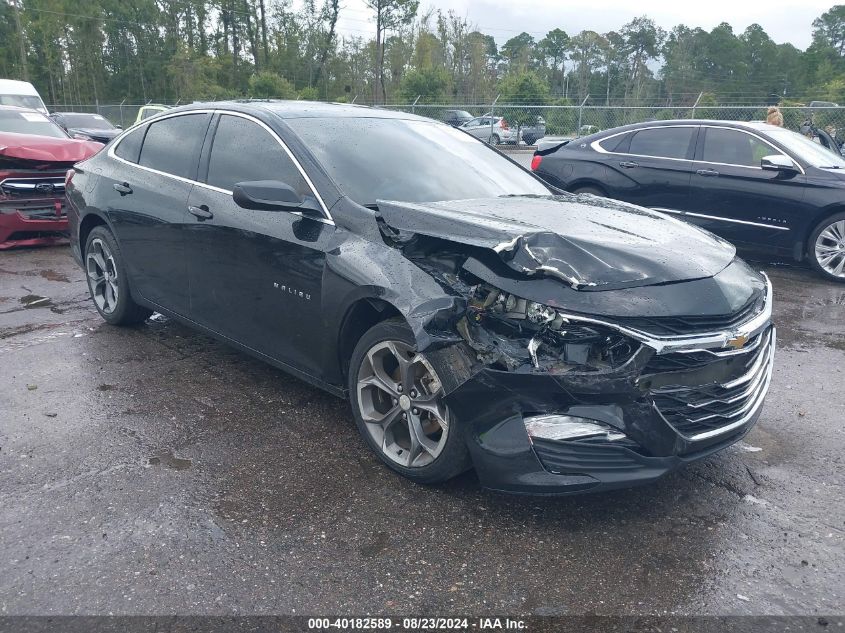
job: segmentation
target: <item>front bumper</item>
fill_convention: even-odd
[[[50,245],[68,243],[68,221],[61,202],[38,205],[40,209],[36,213],[29,209],[5,208],[0,208],[0,250],[22,247]]]
[[[459,419],[468,421],[464,428],[466,442],[482,486],[505,492],[555,495],[608,490],[649,483],[684,465],[722,450],[745,436],[759,418],[772,375],[777,335],[771,323],[771,306],[768,300],[764,312],[732,333],[713,333],[671,341],[652,341],[623,368],[610,375],[590,377],[583,374],[518,373],[482,368],[446,396],[446,402]],[[624,434],[624,439],[555,440],[528,437],[525,419],[542,413],[593,419]],[[724,343],[733,333],[742,338],[743,346],[736,348]]]

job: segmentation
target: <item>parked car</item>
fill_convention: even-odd
[[[67,238],[67,219],[64,201],[65,175],[75,162],[89,158],[101,148],[102,144],[71,139],[41,112],[9,106],[0,106],[0,251],[15,247],[54,244]]]
[[[36,110],[46,114],[49,112],[38,92],[31,83],[24,81],[5,79],[0,79],[0,106],[13,106]]]
[[[470,113],[463,110],[459,110],[449,109],[444,112],[442,121],[454,127],[459,127],[464,124],[473,119],[473,117]]]
[[[147,104],[140,108],[136,117],[135,124],[139,123],[144,120],[162,113],[170,109],[169,106],[158,104]]]
[[[522,140],[529,145],[534,145],[537,141],[545,136],[546,132],[546,122],[541,116],[537,116],[535,120],[527,125],[522,126],[520,132]]]
[[[665,212],[701,226],[738,245],[773,255],[809,260],[813,267],[829,279],[845,282],[845,158],[796,132],[763,123],[681,120],[632,125],[614,129],[536,152],[532,165],[534,172],[555,186],[569,191],[607,196]]]
[[[104,117],[99,114],[93,113],[61,112],[51,113],[50,118],[73,137],[85,140],[91,140],[106,144],[120,133],[121,128],[115,126]]]
[[[141,322],[155,310],[214,336],[351,402],[354,419],[366,443],[388,467],[419,483],[439,483],[474,465],[483,485],[500,490],[549,494],[594,491],[651,481],[676,468],[728,446],[745,435],[758,418],[771,374],[776,334],[771,323],[771,288],[766,278],[735,257],[735,247],[695,227],[643,208],[589,196],[555,195],[540,179],[489,147],[444,124],[405,113],[335,104],[261,101],[183,106],[123,133],[105,151],[76,165],[68,190],[73,254],[84,268],[95,307],[106,322],[119,325]]]
[[[474,118],[460,126],[461,129],[478,138],[494,145],[511,143],[516,141],[516,132],[510,128],[506,120],[502,117],[483,116]]]

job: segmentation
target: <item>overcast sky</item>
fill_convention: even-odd
[[[835,4],[833,0],[806,0],[799,2],[792,0],[677,0],[673,1],[635,0],[593,0],[589,2],[569,2],[565,0],[421,0],[421,12],[426,8],[453,9],[483,32],[493,35],[499,44],[524,30],[538,39],[557,26],[571,35],[583,30],[593,30],[601,33],[618,29],[633,18],[645,14],[667,30],[680,23],[709,30],[723,21],[730,23],[738,35],[751,23],[759,23],[776,43],[788,42],[803,50],[811,43],[812,21]],[[373,37],[374,23],[372,11],[367,10],[364,0],[343,0],[339,23],[340,34]]]

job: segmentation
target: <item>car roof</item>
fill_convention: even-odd
[[[11,94],[33,96],[38,96],[38,93],[34,86],[29,82],[18,80],[4,79],[0,79],[0,93],[5,94]]]
[[[685,126],[699,126],[699,125],[728,127],[760,132],[772,132],[783,128],[760,121],[739,121],[704,119],[675,119],[673,120],[661,120],[630,124],[602,130],[579,138],[580,142],[591,142],[637,129],[684,125]]]
[[[332,103],[316,101],[269,100],[240,100],[205,102],[198,102],[172,109],[168,111],[173,113],[201,109],[230,109],[243,112],[257,111],[270,112],[283,119],[308,118],[370,118],[416,120],[431,122],[431,119],[404,112],[375,107],[351,104]]]

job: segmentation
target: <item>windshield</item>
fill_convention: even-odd
[[[7,132],[45,136],[57,138],[68,138],[64,131],[52,122],[44,115],[38,112],[28,111],[4,110],[0,109],[0,131]]]
[[[113,129],[114,127],[110,122],[100,115],[96,114],[76,113],[63,113],[62,116],[68,127],[73,128],[102,129]]]
[[[512,163],[482,142],[465,133],[446,125],[425,121],[371,118],[344,118],[290,118],[286,122],[299,135],[343,192],[360,205],[374,205],[378,199],[412,202],[425,202],[526,194],[550,195],[551,191],[533,176]]]
[[[39,96],[31,95],[0,94],[0,105],[7,105],[37,110],[46,112],[46,109]]]
[[[803,161],[817,168],[845,168],[845,159],[840,155],[818,143],[798,133],[784,129],[767,131],[772,138],[782,144],[791,152]]]

